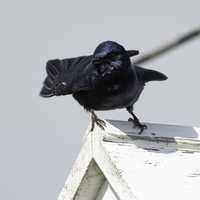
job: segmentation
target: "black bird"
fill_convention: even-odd
[[[79,103],[82,106],[91,113],[92,125],[91,130],[93,130],[95,123],[104,130],[105,122],[98,118],[94,111],[97,110],[108,110],[125,108],[133,116],[128,120],[133,122],[134,126],[140,128],[140,134],[146,128],[146,124],[142,124],[133,112],[133,106],[138,99],[145,86],[146,82],[153,81],[159,81],[166,80],[167,76],[159,72],[137,66],[131,63],[130,57],[140,54],[137,50],[131,50],[127,51],[124,47],[117,43],[112,41],[106,41],[99,44],[92,55],[72,58],[49,60],[46,65],[47,76],[44,82],[44,85],[40,93],[41,97],[48,97],[73,94],[72,95]]]

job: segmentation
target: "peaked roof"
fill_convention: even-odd
[[[89,126],[84,139],[82,148],[63,188],[59,196],[58,200],[69,200],[74,199],[78,200],[82,199],[92,200],[96,198],[103,184],[107,180],[117,198],[121,200],[132,200],[136,199],[145,200],[160,200],[179,199],[184,200],[188,199],[199,200],[200,174],[200,128],[182,126],[153,124],[147,124],[148,128],[140,136],[137,129],[133,129],[131,122],[115,121],[109,120],[105,122],[107,126],[104,132],[96,126],[93,132],[89,132],[90,126]],[[83,199],[83,194],[85,195]]]

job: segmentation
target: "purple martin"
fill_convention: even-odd
[[[46,65],[47,76],[43,84],[43,87],[39,95],[43,97],[48,97],[64,95],[72,95],[84,109],[91,113],[92,126],[91,129],[93,131],[95,123],[102,129],[106,126],[105,122],[97,117],[95,111],[109,110],[126,108],[126,109],[131,115],[133,117],[128,120],[132,121],[134,126],[139,128],[141,133],[147,126],[141,123],[137,117],[133,112],[133,106],[138,99],[146,83],[150,81],[159,81],[166,80],[167,76],[157,71],[143,68],[135,65],[131,62],[130,57],[138,55],[140,51],[134,50],[127,50],[121,45],[113,41],[106,41],[99,44],[92,55],[76,57],[75,58],[59,59],[49,60]]]

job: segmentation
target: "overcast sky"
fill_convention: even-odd
[[[128,49],[138,49],[142,54],[199,25],[200,14],[199,10],[200,2],[195,0],[187,1],[175,0],[162,1],[158,0],[152,1],[141,0],[137,1],[129,0],[125,1],[107,0],[96,1],[92,0],[79,1],[75,0],[71,1],[67,0],[58,1],[22,0],[14,1],[1,1],[0,12],[1,31],[0,44],[1,57],[0,61],[1,71],[0,87],[1,91],[0,117],[1,121],[0,130],[0,156],[1,160],[0,169],[0,199],[19,200],[55,200],[80,149],[84,132],[89,123],[89,116],[71,96],[60,97],[49,99],[43,99],[38,96],[45,74],[45,64],[48,59],[73,57],[92,53],[97,44],[105,40],[113,40],[119,42]],[[145,64],[145,67],[159,70],[168,75],[169,79],[165,82],[151,83],[147,85],[139,101],[135,107],[135,111],[142,121],[160,123],[200,126],[200,118],[199,105],[200,99],[199,86],[200,62],[199,58],[200,46],[200,41],[198,39],[152,62]],[[127,120],[129,116],[125,110],[118,110],[109,112],[100,112],[99,116],[103,118]]]

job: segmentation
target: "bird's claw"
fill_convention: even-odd
[[[147,125],[140,123],[140,121],[139,120],[135,120],[131,118],[130,118],[127,120],[132,122],[134,126],[132,127],[137,128],[141,129],[140,130],[138,134],[142,134],[142,133],[146,128],[147,130]]]
[[[103,130],[105,130],[106,124],[104,120],[99,119],[96,115],[92,115],[92,123],[91,130],[89,131],[93,131],[94,130],[95,122],[97,126],[98,126]]]
[[[98,126],[103,130],[105,130],[105,128],[103,128],[107,126],[106,125],[105,121],[104,121],[100,119],[98,117],[96,121],[95,121]]]

